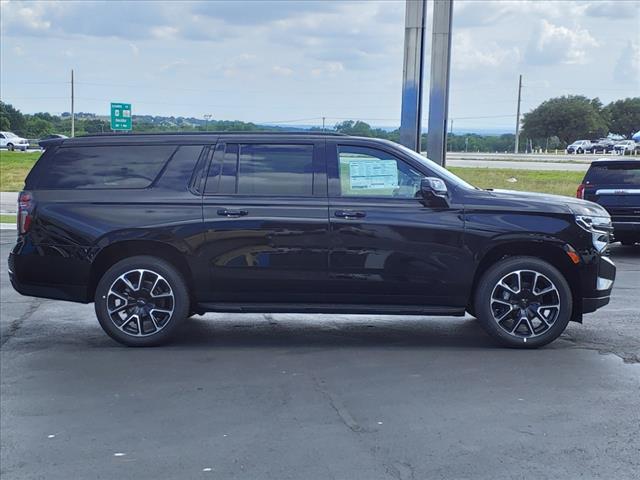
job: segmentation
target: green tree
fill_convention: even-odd
[[[531,138],[538,146],[544,146],[548,137],[557,136],[563,143],[567,144],[579,139],[587,139],[600,137],[606,135],[609,131],[606,116],[603,111],[601,102],[597,98],[592,99],[582,96],[563,96],[546,101],[530,112],[523,115],[522,139]]]
[[[26,135],[25,129],[26,125],[25,119],[21,112],[13,107],[12,105],[0,101],[0,116],[2,119],[2,129],[12,131],[18,135]]]
[[[616,101],[609,104],[605,109],[606,114],[609,120],[610,130],[611,133],[619,134],[630,138],[636,131],[640,130],[640,97],[635,97]]]

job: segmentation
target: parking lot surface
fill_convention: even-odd
[[[119,346],[102,333],[91,306],[28,298],[15,293],[8,282],[6,260],[15,232],[3,231],[1,239],[1,411],[1,444],[0,473],[3,479],[139,478],[305,479],[544,478],[636,478],[640,469],[640,315],[637,308],[640,289],[640,248],[615,246],[612,251],[619,270],[611,305],[586,317],[584,325],[571,324],[562,338],[545,348],[528,352],[499,348],[485,335],[474,319],[346,315],[267,315],[213,314],[189,319],[172,345],[153,349],[132,349]]]

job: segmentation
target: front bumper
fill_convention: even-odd
[[[616,267],[612,260],[606,256],[599,256],[597,263],[597,269],[595,278],[590,281],[596,284],[584,289],[584,294],[582,300],[582,313],[590,313],[606,305],[610,302],[610,298],[616,274]]]

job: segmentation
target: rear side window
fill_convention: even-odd
[[[122,188],[144,188],[150,186],[162,169],[175,150],[176,146],[102,146],[98,147],[77,147],[59,148],[54,157],[48,164],[46,175],[39,175],[38,189],[99,189]]]
[[[629,185],[640,186],[640,161],[635,164],[621,164],[603,165],[593,164],[586,175],[585,184],[610,184]]]
[[[313,145],[291,144],[226,144],[225,153],[212,162],[208,177],[206,189],[206,194],[233,194],[261,196],[312,196],[313,190]]]

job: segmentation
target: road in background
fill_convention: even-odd
[[[546,348],[530,351],[497,348],[473,319],[358,315],[304,315],[210,314],[189,319],[171,346],[145,349],[123,348],[108,338],[97,325],[92,306],[23,297],[13,291],[7,280],[6,258],[16,232],[2,234],[1,257],[1,442],[0,475],[5,479],[134,478],[314,479],[509,478],[638,478],[640,441],[640,323],[637,313],[637,293],[640,286],[640,248],[613,246],[613,255],[619,271],[610,306],[586,317],[583,325],[571,324],[563,336]]]

